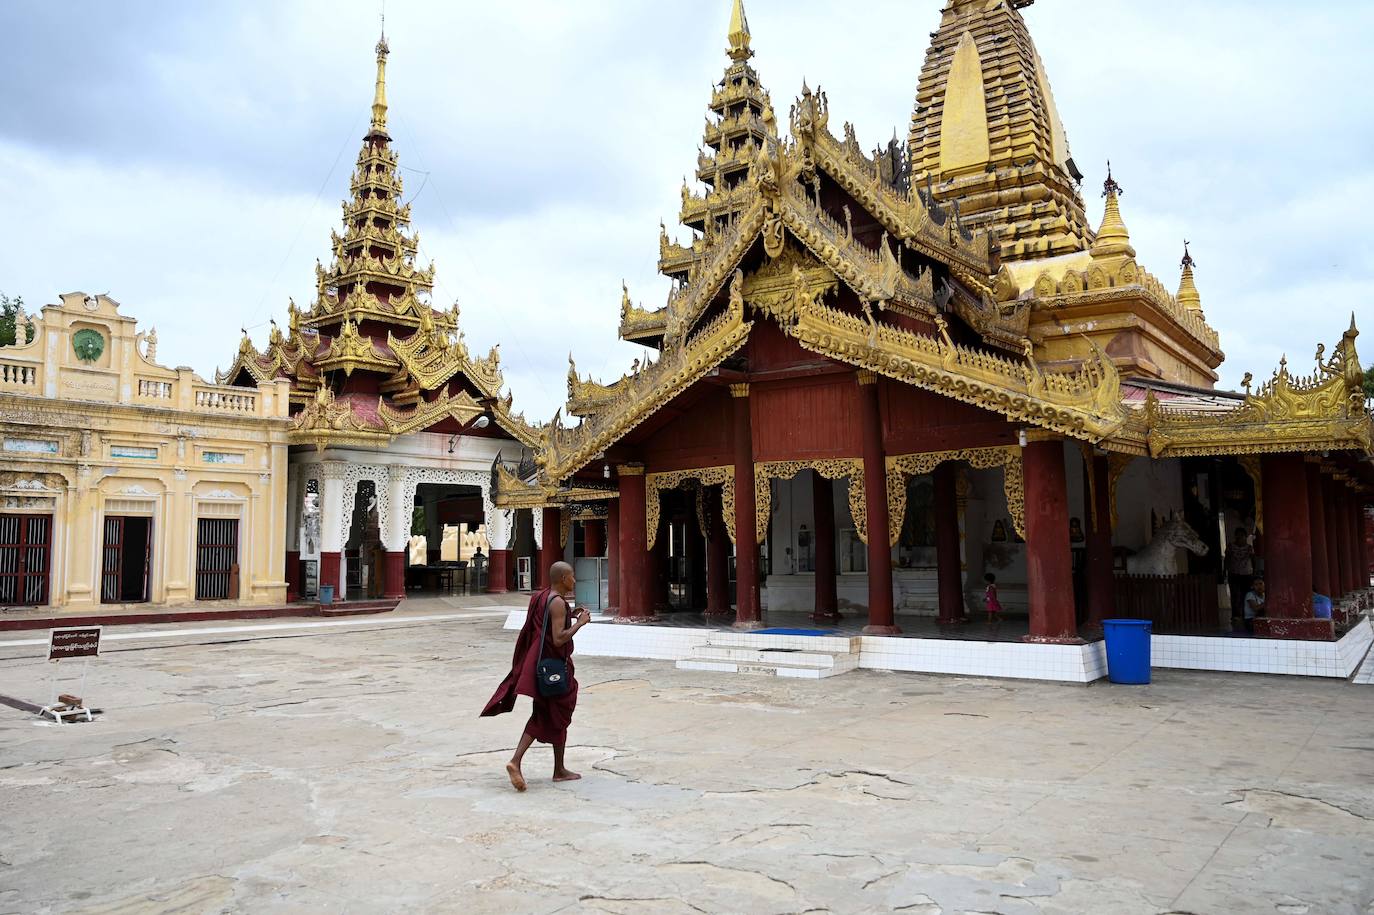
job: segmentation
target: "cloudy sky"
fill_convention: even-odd
[[[22,295],[31,309],[67,291],[107,292],[160,336],[159,359],[209,375],[233,355],[242,325],[263,345],[269,317],[284,318],[288,295],[304,305],[313,295],[313,260],[324,257],[369,113],[380,1],[58,3],[10,0],[0,6],[0,34],[7,35],[0,128],[6,238],[0,249],[0,291]],[[438,261],[437,306],[459,300],[469,344],[480,351],[500,340],[508,384],[530,418],[546,419],[563,400],[569,348],[582,371],[617,377],[639,350],[616,339],[621,278],[647,307],[661,305],[668,285],[654,273],[660,218],[673,228],[682,177],[693,170],[711,84],[723,73],[728,0],[527,0],[507,3],[392,0],[387,4],[390,121],[426,257]],[[1318,341],[1334,342],[1355,310],[1374,333],[1374,249],[1367,235],[1374,202],[1374,105],[1368,97],[1368,48],[1374,40],[1374,4],[1364,0],[1042,0],[1024,11],[1048,69],[1095,224],[1101,213],[1100,184],[1108,157],[1125,191],[1122,208],[1141,262],[1173,286],[1184,237],[1192,240],[1204,306],[1228,353],[1222,383],[1233,386],[1247,369],[1266,377],[1284,350],[1305,369]],[[852,121],[868,149],[906,127],[928,38],[943,0],[747,0],[758,69],[782,112],[806,79],[829,93],[833,122]]]

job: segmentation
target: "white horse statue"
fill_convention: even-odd
[[[1135,554],[1127,558],[1127,570],[1130,575],[1176,576],[1187,569],[1180,561],[1179,548],[1184,549],[1195,555],[1206,556],[1210,550],[1180,514],[1173,514],[1155,533],[1149,544]]]

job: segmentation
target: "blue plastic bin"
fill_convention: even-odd
[[[323,605],[328,605],[333,603],[334,597],[334,586],[330,585],[321,585],[319,588],[319,603]]]
[[[1103,620],[1109,681],[1119,684],[1149,684],[1151,680],[1151,644],[1152,622],[1147,620],[1123,619]]]
[[[1331,619],[1333,607],[1331,599],[1326,596],[1318,594],[1313,594],[1313,614],[1316,619]]]

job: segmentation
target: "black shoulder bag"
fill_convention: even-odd
[[[539,658],[536,671],[537,688],[541,697],[556,698],[565,695],[569,689],[569,680],[566,661],[554,658],[543,659],[543,654],[549,617],[551,612],[551,603],[555,595],[551,592],[544,605],[544,619],[541,629]]]

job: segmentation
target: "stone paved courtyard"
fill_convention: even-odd
[[[852,912],[1333,913],[1374,911],[1374,692],[1339,681],[1161,672],[1152,687],[1078,687],[861,671],[821,682],[678,672],[669,663],[584,658],[570,763],[585,779],[556,787],[547,781],[551,755],[538,747],[527,758],[528,794],[514,794],[501,769],[528,710],[493,720],[474,717],[508,666],[513,634],[489,611],[443,622],[378,622],[113,643],[86,690],[107,711],[93,724],[58,727],[0,706],[0,912]],[[0,644],[0,694],[41,699],[41,650]]]

